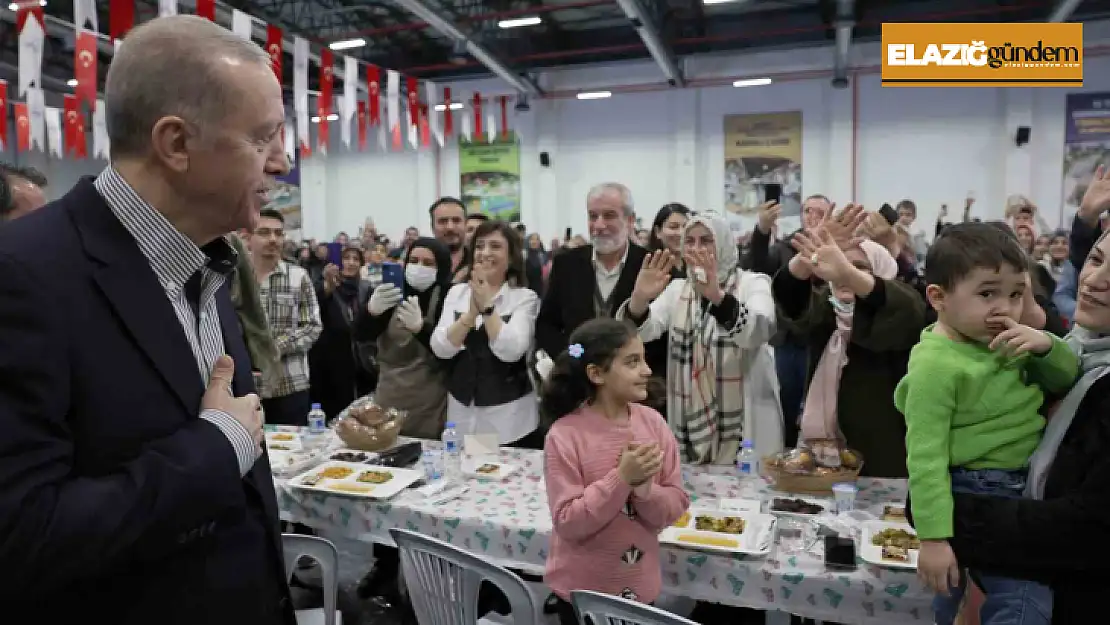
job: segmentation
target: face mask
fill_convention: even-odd
[[[834,295],[830,293],[828,300],[836,312],[843,314],[853,314],[855,302],[843,302]]]
[[[414,264],[408,264],[405,269],[406,282],[418,291],[422,292],[426,290],[435,283],[437,275],[437,270],[426,266]]]

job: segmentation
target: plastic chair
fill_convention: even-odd
[[[324,603],[323,614],[324,625],[337,625],[338,567],[338,553],[334,544],[324,538],[295,534],[282,534],[286,578],[291,579],[300,558],[306,556],[315,560],[320,566],[322,578],[322,587]],[[306,619],[298,614],[298,622],[315,619]]]
[[[474,625],[481,615],[477,614],[479,589],[483,581],[490,582],[503,592],[509,602],[513,625],[539,625],[537,606],[525,582],[518,576],[503,568],[445,542],[407,530],[397,528],[389,530],[399,550],[402,569],[412,605],[419,625]]]
[[[580,625],[698,625],[694,622],[654,607],[619,597],[591,591],[571,591],[571,601],[577,615]]]

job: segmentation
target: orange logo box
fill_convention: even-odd
[[[883,23],[882,28],[882,86],[895,87],[1081,87],[1083,83],[1083,25],[1079,23]]]

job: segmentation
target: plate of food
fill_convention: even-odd
[[[863,524],[859,552],[862,559],[866,562],[883,567],[916,570],[920,546],[920,542],[913,528],[905,523],[885,521],[868,521]]]
[[[290,479],[288,483],[292,487],[320,492],[334,493],[366,498],[381,499],[392,497],[423,477],[422,472],[410,469],[386,467],[363,463],[329,460],[312,469],[304,472]]]
[[[366,464],[374,462],[379,457],[379,453],[362,451],[344,448],[332,450],[328,455],[328,459],[334,461],[358,463]]]
[[[733,554],[766,555],[771,550],[775,517],[769,514],[746,512],[732,512],[708,509],[690,509],[672,525],[661,532],[659,539],[661,543],[701,550]]]
[[[822,514],[833,510],[833,502],[811,497],[774,497],[770,503],[768,510],[773,515],[792,518],[800,518],[811,519]]]
[[[904,504],[888,504],[883,506],[881,518],[884,521],[896,522],[906,524],[908,521],[906,513],[906,509]]]
[[[463,474],[469,477],[478,479],[499,480],[503,480],[507,478],[517,471],[517,467],[513,465],[503,463],[495,459],[485,458],[487,459],[475,459],[464,461],[463,465]]]
[[[265,439],[267,448],[271,453],[276,452],[300,452],[303,448],[303,442],[300,434],[296,432],[284,431],[277,431],[273,432],[266,432]]]

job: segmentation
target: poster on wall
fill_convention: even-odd
[[[285,233],[287,240],[299,240],[302,236],[302,216],[300,182],[299,156],[287,175],[277,177],[276,184],[270,195],[270,208],[281,212],[285,221]]]
[[[1097,166],[1101,163],[1110,162],[1110,92],[1097,93],[1068,93],[1066,105],[1066,125],[1063,170],[1063,197],[1057,221],[1059,227],[1069,223],[1076,211]],[[1055,207],[1046,207],[1046,217],[1051,223]]]
[[[468,213],[481,213],[495,219],[511,222],[521,221],[520,183],[520,151],[515,135],[509,133],[508,137],[492,143],[459,141],[461,199],[466,206]]]
[[[756,212],[764,197],[763,184],[774,183],[782,185],[781,211],[779,226],[781,232],[790,232],[799,227],[801,207],[802,171],[802,111],[789,111],[772,113],[725,115],[724,120],[724,188],[726,213],[733,231],[738,237],[756,227]]]

